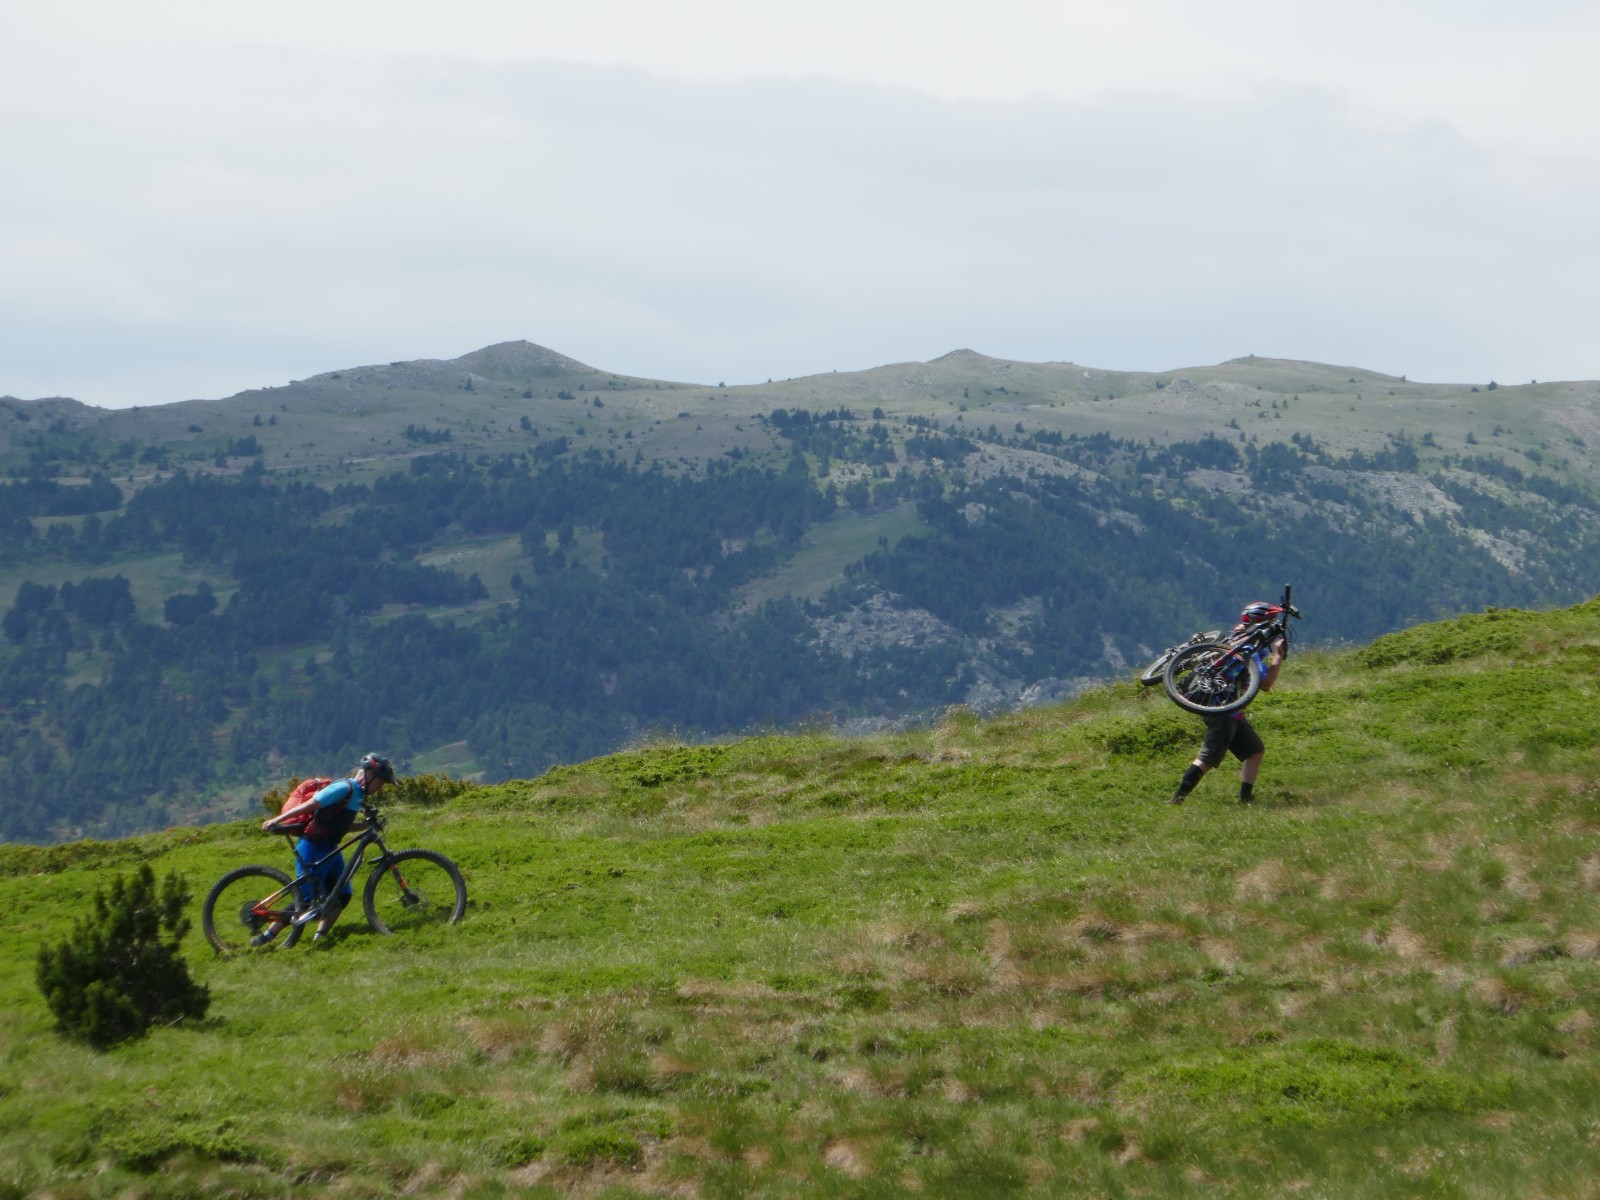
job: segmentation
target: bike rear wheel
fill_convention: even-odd
[[[282,891],[293,879],[283,870],[263,865],[251,865],[226,873],[212,888],[203,903],[202,927],[207,939],[219,954],[232,954],[294,946],[303,930],[289,923],[297,908],[294,890]],[[252,940],[276,924],[279,932],[260,946],[252,945]]]
[[[411,849],[398,852],[375,864],[366,884],[363,900],[368,923],[375,932],[385,934],[455,924],[465,915],[466,887],[459,869],[445,856],[429,850]]]
[[[1211,642],[1186,647],[1173,656],[1166,666],[1163,681],[1167,696],[1182,708],[1203,716],[1225,716],[1241,710],[1259,694],[1262,678],[1261,667],[1252,653],[1233,653],[1225,643]]]

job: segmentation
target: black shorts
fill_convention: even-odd
[[[1206,719],[1206,731],[1198,760],[1209,767],[1217,767],[1229,751],[1242,761],[1264,751],[1264,743],[1249,721],[1231,716]]]

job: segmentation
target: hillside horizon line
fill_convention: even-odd
[[[334,367],[280,384],[264,384],[222,396],[181,398],[154,404],[118,406],[97,405],[63,395],[21,397],[8,393],[0,394],[0,401],[15,404],[69,404],[104,413],[160,409],[170,405],[228,401],[289,386],[337,379],[349,372],[368,372],[404,367],[450,367],[467,369],[490,364],[547,375],[588,373],[639,382],[670,383],[683,387],[728,391],[842,376],[866,376],[878,371],[919,367],[948,366],[1023,367],[1035,369],[1087,370],[1103,378],[1122,378],[1178,376],[1190,372],[1254,366],[1351,373],[1362,382],[1386,383],[1406,382],[1430,386],[1463,387],[1494,382],[1499,387],[1527,386],[1541,382],[1535,379],[1525,385],[1484,381],[1422,381],[1363,367],[1314,360],[1247,354],[1211,363],[1152,369],[1099,368],[1071,360],[1032,360],[997,357],[963,346],[927,360],[899,360],[856,369],[819,371],[803,375],[731,384],[626,374],[591,365],[524,338],[485,345],[453,358],[418,358]],[[1581,384],[1594,380],[1543,380],[1546,385]]]

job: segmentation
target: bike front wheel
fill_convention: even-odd
[[[459,869],[445,856],[429,850],[411,849],[395,853],[376,863],[364,890],[364,908],[370,926],[377,933],[386,934],[458,923],[464,914],[466,903],[466,887]]]
[[[1166,695],[1182,708],[1203,716],[1225,716],[1241,710],[1259,694],[1262,680],[1261,668],[1253,654],[1234,652],[1225,643],[1198,643],[1179,651],[1166,665],[1163,680]]]
[[[1140,672],[1138,676],[1139,683],[1145,686],[1153,686],[1162,682],[1165,674],[1165,670],[1168,664],[1174,656],[1175,651],[1168,650],[1155,659]]]
[[[277,868],[252,864],[227,873],[212,887],[203,904],[202,927],[207,939],[217,952],[225,955],[295,945],[303,930],[289,923],[297,909],[294,889],[285,890],[292,882],[291,876]],[[278,933],[256,945],[254,941],[275,927]]]
[[[1139,682],[1145,686],[1153,686],[1163,682],[1167,665],[1183,648],[1204,642],[1208,643],[1218,641],[1222,635],[1220,631],[1191,634],[1186,642],[1168,648],[1141,671],[1138,676]]]

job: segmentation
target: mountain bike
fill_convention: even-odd
[[[1291,603],[1292,587],[1286,584],[1280,604],[1271,607],[1268,618],[1221,637],[1197,642],[1178,648],[1165,664],[1161,678],[1167,695],[1182,708],[1204,716],[1224,716],[1241,710],[1259,694],[1263,676],[1260,655],[1281,639],[1290,640],[1289,618],[1301,619],[1302,613]]]
[[[363,891],[363,908],[371,930],[380,934],[459,923],[466,909],[466,887],[459,868],[447,857],[427,849],[390,850],[381,837],[387,824],[381,812],[368,802],[366,823],[356,828],[343,843],[315,862],[305,878],[296,879],[274,866],[248,865],[226,873],[209,891],[202,909],[202,928],[217,953],[228,954],[295,945],[307,925],[320,919],[362,866],[369,847],[378,848]],[[317,883],[315,868],[350,846],[354,848],[340,877],[326,890]],[[288,840],[292,856],[297,834],[279,830]],[[275,928],[276,936],[260,937]]]
[[[1214,642],[1222,637],[1220,629],[1207,632],[1191,634],[1187,640],[1169,647],[1147,665],[1138,675],[1138,681],[1145,686],[1153,686],[1162,682],[1167,664],[1181,651],[1193,645],[1204,642]]]

